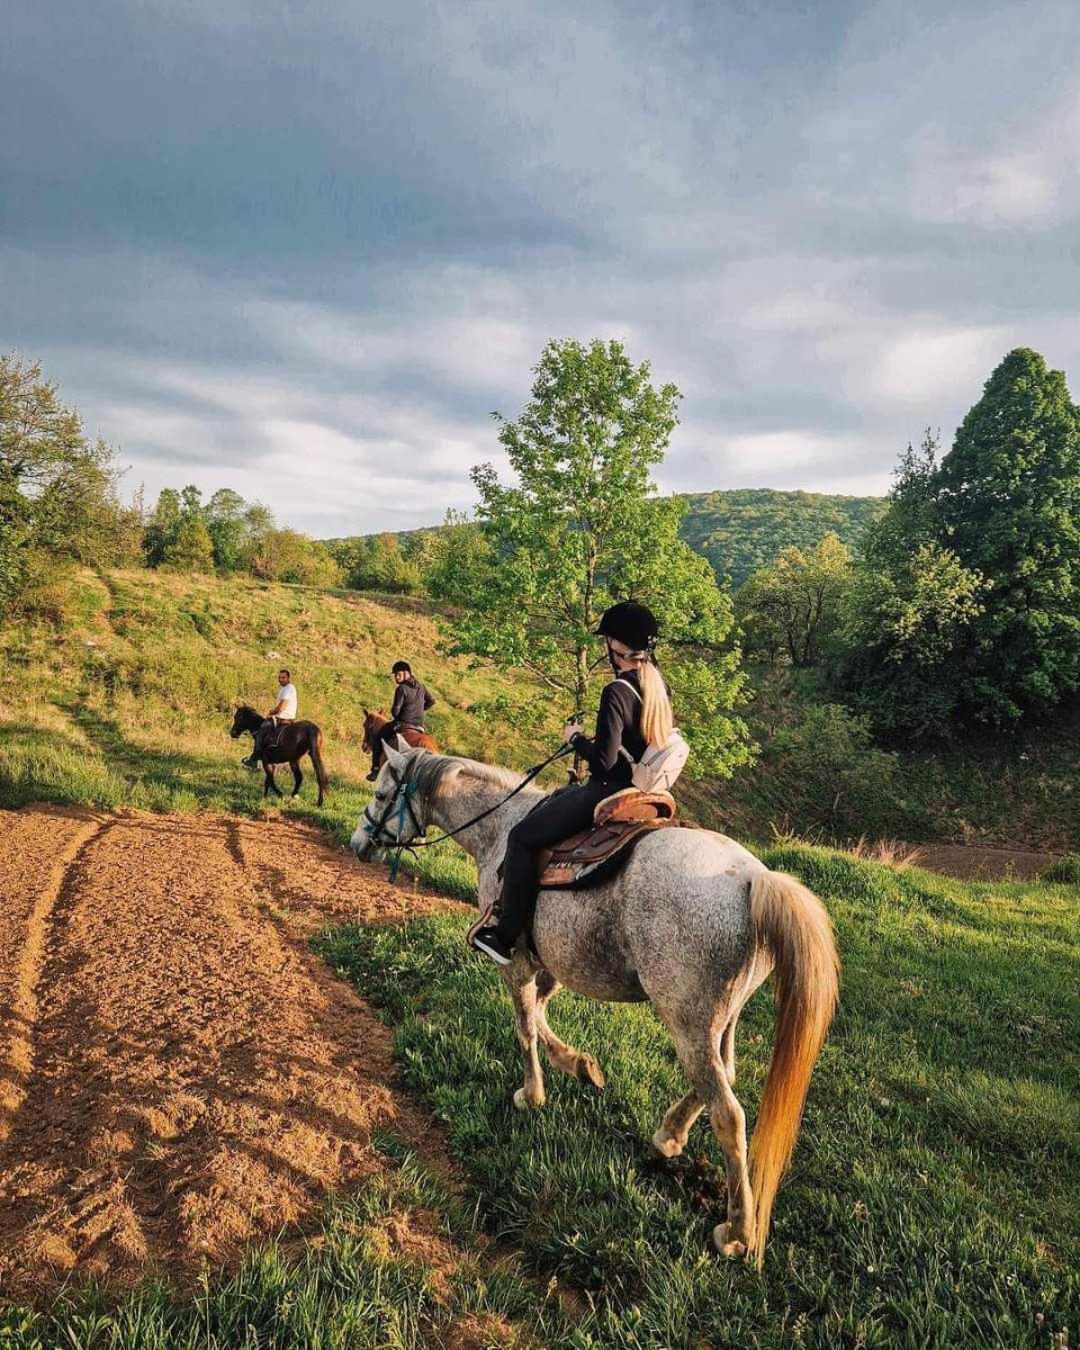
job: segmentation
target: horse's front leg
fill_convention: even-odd
[[[542,1106],[546,1100],[541,1067],[537,1049],[538,1020],[537,1015],[537,990],[534,970],[518,957],[510,965],[503,968],[502,974],[509,988],[514,1007],[515,1025],[524,1060],[525,1074],[524,1086],[513,1093],[513,1104],[519,1109]]]
[[[294,787],[291,795],[295,798],[299,794],[303,778],[297,759],[289,762],[294,781]]]
[[[274,776],[273,768],[264,760],[263,764],[265,776],[264,791],[264,798],[266,798],[271,790],[278,798],[284,795],[277,786]]]
[[[547,1022],[546,1005],[562,986],[547,970],[540,970],[536,980],[536,1011],[537,1033],[551,1063],[557,1069],[598,1089],[603,1089],[605,1082],[604,1074],[595,1058],[591,1055],[583,1053],[571,1046],[554,1033]]]

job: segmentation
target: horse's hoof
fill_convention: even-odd
[[[669,1136],[664,1136],[659,1129],[650,1142],[650,1147],[656,1158],[669,1159],[679,1156],[683,1150],[683,1145],[676,1139]]]
[[[731,1225],[728,1221],[715,1226],[713,1231],[712,1240],[718,1252],[726,1258],[735,1258],[745,1256],[748,1248],[743,1242],[730,1238]]]
[[[520,1088],[514,1091],[512,1098],[513,1104],[516,1109],[522,1111],[526,1111],[537,1108],[543,1105],[543,1100],[535,1101],[531,1099],[527,1096],[524,1088]]]
[[[590,1085],[598,1090],[603,1090],[606,1082],[605,1077],[597,1061],[592,1056],[582,1055],[578,1059],[576,1075],[579,1081]]]

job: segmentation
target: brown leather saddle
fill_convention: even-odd
[[[596,884],[617,872],[627,859],[633,847],[646,834],[675,823],[676,803],[668,792],[645,792],[636,788],[627,788],[603,800],[597,806],[592,827],[573,835],[540,856],[540,887],[545,888],[573,888]]]

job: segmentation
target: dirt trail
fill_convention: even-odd
[[[94,1274],[127,1284],[149,1268],[179,1274],[236,1257],[251,1240],[312,1220],[327,1189],[352,1187],[382,1165],[371,1143],[372,1130],[388,1125],[436,1164],[445,1156],[429,1120],[395,1092],[390,1032],[307,948],[306,937],[328,922],[388,919],[447,903],[429,895],[388,887],[384,876],[332,849],[315,829],[293,822],[31,808],[0,815],[0,1291],[9,1296],[49,1286],[66,1274]]]
[[[915,853],[915,865],[963,880],[1010,880],[1025,881],[1034,879],[1061,858],[1061,854],[1007,846],[966,844],[917,844],[910,846]]]

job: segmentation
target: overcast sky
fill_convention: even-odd
[[[130,467],[126,484],[228,486],[269,504],[283,521],[319,535],[422,525],[472,501],[468,467],[499,456],[490,411],[516,415],[528,395],[531,368],[549,337],[615,337],[683,391],[682,421],[658,480],[667,491],[763,486],[860,493],[884,491],[899,447],[932,423],[949,439],[993,367],[1012,346],[1036,346],[1080,394],[1080,12],[1077,0],[896,0],[707,0],[667,3],[531,0],[5,0],[0,60],[0,348],[34,355]]]

